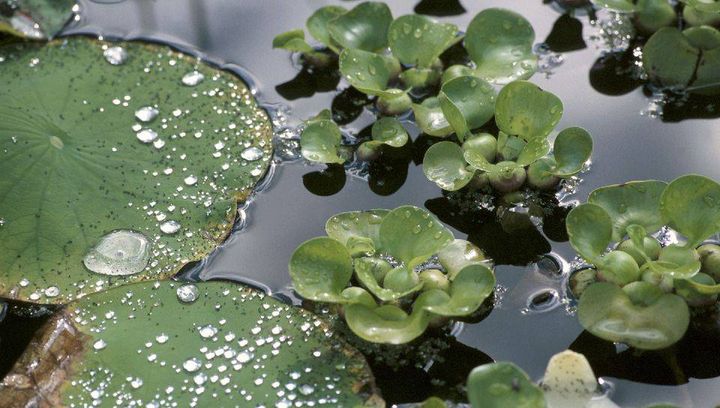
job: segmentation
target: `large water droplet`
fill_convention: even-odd
[[[257,147],[249,147],[241,152],[241,157],[246,160],[249,161],[254,161],[259,159],[263,157],[264,153],[262,150]]]
[[[154,130],[145,128],[139,131],[136,135],[138,140],[139,140],[143,143],[150,143],[157,139],[158,135]]]
[[[182,225],[178,222],[173,220],[169,220],[160,225],[160,229],[163,233],[168,234],[173,234],[178,232]]]
[[[159,114],[159,110],[151,106],[146,106],[139,109],[135,112],[135,116],[139,121],[144,122],[150,122],[154,120]]]
[[[150,243],[144,235],[136,232],[124,230],[119,230],[111,233],[103,237],[97,245],[88,252],[83,261],[87,269],[100,274],[116,276],[130,275],[138,273],[145,269],[150,258]]]
[[[195,185],[196,184],[198,180],[196,176],[192,175],[190,175],[184,179],[184,183],[189,186]]]
[[[107,345],[107,344],[104,340],[100,339],[96,341],[95,341],[93,345],[93,348],[98,351],[104,349]]]
[[[193,284],[188,284],[178,287],[176,293],[179,301],[186,303],[192,303],[197,300],[199,293],[197,286]]]
[[[190,373],[195,372],[200,369],[201,365],[201,362],[196,358],[192,358],[187,360],[183,363],[183,367],[186,371]]]
[[[202,338],[210,338],[216,335],[218,330],[214,326],[210,325],[208,325],[200,328],[199,332]]]
[[[128,56],[127,52],[124,48],[117,46],[111,47],[107,49],[102,53],[107,62],[113,65],[122,65],[126,61]]]
[[[187,86],[195,86],[197,85],[204,80],[204,75],[201,73],[197,71],[193,71],[184,75],[182,79],[182,83]]]

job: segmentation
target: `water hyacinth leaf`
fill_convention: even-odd
[[[554,143],[553,155],[558,167],[552,173],[562,177],[571,176],[579,172],[592,154],[593,142],[591,135],[584,129],[577,127],[571,127],[563,130],[559,133]]]
[[[652,35],[643,48],[643,54],[642,58],[643,64],[650,77],[666,86],[687,86],[694,75],[698,56],[700,51],[690,43],[687,37],[679,30],[673,27],[666,27],[659,30]]]
[[[623,290],[614,284],[601,282],[593,284],[586,289],[580,299],[578,306],[578,314],[579,320],[583,327],[594,335],[609,341],[626,343],[631,346],[641,349],[653,350],[665,348],[673,344],[682,338],[689,324],[689,310],[685,301],[679,296],[672,294],[664,294],[649,306],[633,304],[630,298]]]
[[[343,299],[341,293],[347,286],[352,276],[353,270],[353,262],[350,254],[343,244],[334,239],[326,237],[318,237],[305,242],[296,249],[289,262],[289,271],[295,290],[303,297],[311,300],[324,302],[341,303]]]
[[[370,95],[390,97],[399,96],[402,92],[398,90],[391,91],[387,90],[388,84],[393,74],[393,68],[397,63],[394,57],[386,56],[370,52],[357,49],[346,49],[341,52],[339,62],[339,67],[340,71],[351,85],[362,92]]]
[[[545,155],[547,155],[550,150],[550,145],[547,139],[543,138],[533,138],[526,143],[520,152],[516,160],[519,165],[527,166],[535,162]]]
[[[612,240],[613,226],[612,220],[609,214],[601,207],[594,204],[586,203],[573,208],[568,214],[566,221],[566,226],[571,246],[588,262],[595,263],[604,252]]]
[[[507,407],[528,408],[545,408],[546,405],[542,390],[538,387],[528,378],[527,374],[511,362],[499,362],[479,366],[472,370],[468,377],[467,384],[467,392],[470,404],[474,408],[503,408]]]
[[[426,152],[423,161],[423,171],[426,177],[444,190],[449,191],[456,191],[466,186],[473,177],[475,172],[466,169],[467,164],[464,158],[463,151],[456,143],[443,141],[432,145]]]
[[[688,279],[697,274],[702,267],[698,253],[692,247],[680,246],[676,244],[672,244],[661,249],[659,259],[655,261],[648,262],[645,267],[665,275],[678,279]]]
[[[715,95],[720,93],[720,47],[708,51],[704,51],[696,72],[696,78],[689,89],[692,93],[694,93],[705,95]]]
[[[0,33],[5,33],[30,39],[42,39],[51,38],[58,34],[75,13],[76,0],[15,0],[7,3],[0,14]]]
[[[44,327],[40,341],[33,344],[13,369],[13,374],[34,379],[33,386],[25,389],[0,386],[0,400],[3,406],[32,406],[40,393],[56,406],[190,406],[245,406],[251,397],[252,404],[274,406],[285,403],[286,397],[278,395],[273,383],[297,385],[299,391],[295,402],[310,405],[326,399],[340,406],[384,406],[375,389],[370,369],[361,354],[335,336],[329,336],[329,325],[305,310],[287,305],[252,289],[226,282],[209,282],[183,286],[176,281],[139,283],[88,296],[72,303],[55,315]],[[65,364],[46,358],[49,350]],[[207,348],[220,351],[208,353]]]
[[[716,1],[698,0],[680,0],[688,6],[697,9],[698,11],[712,13],[720,13],[720,3]]]
[[[325,229],[328,236],[338,241],[347,247],[351,254],[355,254],[364,252],[373,253],[380,245],[379,235],[380,225],[383,219],[390,211],[385,209],[372,209],[374,210],[345,212],[333,216],[326,222]]]
[[[396,344],[406,343],[420,336],[427,329],[430,319],[429,315],[420,308],[416,302],[413,311],[410,316],[397,306],[391,305],[386,305],[374,308],[358,304],[348,305],[344,307],[346,322],[354,334],[367,341],[375,343]]]
[[[237,202],[244,199],[267,169],[271,155],[272,128],[266,113],[256,105],[249,90],[235,75],[215,69],[167,47],[137,43],[105,43],[75,36],[47,44],[17,43],[0,48],[0,55],[6,56],[0,75],[5,85],[0,89],[0,183],[2,230],[0,237],[0,295],[38,303],[63,303],[85,294],[136,281],[170,276],[187,262],[204,257],[223,241],[232,228]]]
[[[419,104],[413,104],[412,107],[416,123],[422,132],[431,136],[441,137],[445,137],[453,133],[453,128],[445,117],[442,111],[438,97],[428,97]]]
[[[526,81],[514,81],[503,88],[498,95],[495,111],[495,118],[498,128],[506,134],[518,136],[528,141],[534,138],[545,138],[555,127],[563,115],[563,105],[560,99],[552,93],[543,90],[536,85]]]
[[[441,78],[441,70],[434,68],[410,68],[405,70],[399,74],[399,78],[406,87],[415,88],[426,88],[437,84]]]
[[[422,15],[413,14],[402,16],[394,20],[389,28],[389,45],[392,52],[403,64],[425,68],[429,68],[442,53],[460,39],[457,26],[447,23],[438,23]]]
[[[495,277],[491,269],[481,263],[477,263],[466,266],[456,275],[451,283],[449,291],[449,298],[447,302],[437,305],[431,305],[424,308],[428,311],[434,314],[442,316],[466,316],[475,312],[489,295],[494,291],[495,283]]]
[[[344,7],[331,5],[317,9],[308,19],[306,25],[309,33],[318,41],[327,46],[335,52],[339,53],[337,45],[333,43],[332,39],[328,30],[328,23],[332,20],[348,11]]]
[[[598,381],[588,361],[584,355],[570,350],[566,350],[553,356],[549,362],[542,380],[542,386],[547,404],[552,408],[570,408],[585,407],[592,398],[598,386]]]
[[[438,97],[443,114],[461,141],[468,136],[471,130],[482,126],[494,115],[496,95],[495,90],[488,82],[473,76],[463,76],[451,80],[443,84]]]
[[[622,240],[626,234],[628,226],[635,224],[641,226],[649,233],[653,233],[660,229],[664,224],[660,211],[660,198],[668,184],[664,181],[650,180],[643,181],[633,181],[622,184],[606,186],[594,190],[589,196],[587,201],[603,208],[612,219],[613,231],[612,240],[618,242]]]
[[[470,264],[483,263],[487,266],[491,266],[489,261],[481,249],[474,244],[468,241],[460,239],[456,239],[437,253],[438,260],[446,271],[450,280],[454,280],[460,271]]]
[[[705,274],[698,274],[689,279],[681,281],[690,286],[693,290],[700,294],[705,295],[716,295],[720,294],[720,284],[716,283],[712,278]],[[703,279],[696,279],[699,275],[703,275],[707,278]]]
[[[488,173],[493,173],[498,171],[498,166],[495,164],[489,162],[487,158],[484,151],[475,147],[478,147],[470,144],[463,152],[464,159],[471,167]],[[500,147],[500,143],[498,141],[498,148]]]
[[[373,296],[364,289],[359,287],[349,287],[344,289],[341,295],[343,299],[343,304],[361,304],[365,305],[369,307],[373,307],[377,305]]]
[[[636,11],[636,6],[632,0],[591,0],[593,4],[597,5],[597,6],[619,12],[628,13]]]
[[[431,255],[435,254],[453,240],[453,235],[434,215],[423,209],[408,205],[396,208],[386,215],[380,226],[380,238],[382,250],[392,255],[405,264],[408,269],[412,269],[417,265],[427,260]]]
[[[390,9],[385,3],[377,2],[363,2],[347,12],[336,17],[328,22],[327,29],[333,41],[346,49],[357,49],[372,52],[378,51],[387,47],[389,27],[393,19]]]
[[[296,29],[278,35],[273,39],[272,48],[279,48],[295,52],[301,52],[305,53],[315,51],[305,40],[305,35],[303,29]]]
[[[670,183],[664,191],[660,199],[660,210],[664,222],[669,226],[684,235],[689,241],[687,246],[693,248],[717,231],[720,226],[720,185],[711,179],[698,175],[686,175],[678,178]]]
[[[304,158],[312,162],[325,163],[334,163],[341,164],[346,161],[340,154],[339,150],[342,138],[339,127],[332,120],[326,119],[320,119],[308,122],[301,135],[301,152]]]
[[[464,43],[466,49],[470,57],[477,64],[476,75],[488,81],[501,84],[505,84],[518,79],[526,79],[532,76],[537,68],[537,58],[532,51],[535,35],[532,25],[521,15],[509,10],[497,8],[491,8],[482,11],[475,16],[468,26]]]
[[[720,31],[710,26],[701,26],[697,27],[690,27],[684,30],[683,31],[683,35],[687,38],[691,45],[704,51],[711,50],[720,47]]]
[[[422,289],[422,284],[417,284],[405,290],[398,291],[391,289],[382,287],[378,282],[382,281],[393,268],[388,262],[378,258],[367,257],[354,260],[355,272],[358,279],[365,288],[383,302],[393,301]]]
[[[392,147],[401,147],[405,145],[409,138],[408,133],[400,122],[395,117],[383,117],[378,120],[372,125],[371,136],[373,141],[388,145]]]

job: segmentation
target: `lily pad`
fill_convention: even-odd
[[[362,92],[369,95],[382,96],[390,98],[401,95],[403,92],[397,89],[392,89],[388,90],[388,85],[395,71],[395,66],[399,64],[394,57],[382,55],[358,49],[346,49],[341,52],[339,60],[339,67],[340,71],[351,85]]]
[[[33,381],[30,388],[0,386],[1,405],[32,405],[32,401],[58,406],[165,406],[174,405],[223,406],[317,404],[324,400],[338,406],[384,406],[382,399],[376,394],[372,375],[362,355],[336,337],[329,336],[330,328],[324,321],[308,312],[282,303],[257,291],[230,283],[211,282],[194,285],[166,281],[139,283],[93,295],[71,303],[48,322],[40,339],[20,358],[11,375]],[[294,399],[278,392],[278,388],[296,390]],[[49,350],[55,358],[46,358]]]
[[[593,145],[593,141],[591,135],[584,129],[577,127],[563,129],[558,135],[554,143],[553,155],[557,165],[553,172],[553,174],[563,177],[571,176],[581,171],[585,163],[589,160],[592,153]]]
[[[472,60],[477,64],[476,75],[488,81],[503,84],[520,79],[526,79],[532,76],[537,69],[537,58],[532,51],[535,34],[531,24],[521,15],[509,10],[497,8],[491,8],[482,11],[475,16],[468,26],[465,41],[465,47]]]
[[[327,29],[333,41],[345,49],[356,49],[373,52],[382,50],[387,46],[389,26],[393,20],[392,14],[388,6],[381,2],[363,2],[347,12],[336,17],[328,22]]]
[[[389,45],[392,52],[403,64],[425,68],[429,68],[445,50],[461,39],[458,35],[458,28],[453,24],[435,22],[424,16],[415,14],[402,16],[393,21],[389,28]]]
[[[578,316],[581,324],[594,335],[609,341],[626,343],[636,348],[653,350],[668,347],[682,338],[689,324],[689,310],[684,300],[679,296],[672,294],[664,294],[648,305],[633,304],[628,294],[616,285],[608,283],[594,283],[583,292],[578,305]]]
[[[612,220],[609,214],[603,208],[594,204],[589,203],[582,204],[574,208],[568,213],[566,221],[566,226],[570,242],[572,246],[583,258],[594,264],[604,252],[612,241],[613,227]]]
[[[10,15],[0,14],[0,33],[5,32],[14,35],[31,39],[44,39],[53,37],[70,21],[77,9],[76,0],[16,0],[8,3]]]
[[[234,75],[216,69],[164,46],[135,43],[106,43],[79,37],[44,44],[20,43],[0,48],[0,54],[5,57],[0,76],[4,85],[0,90],[0,215],[0,271],[0,296],[41,303],[63,303],[87,294],[130,282],[171,276],[187,262],[204,257],[224,239],[232,228],[237,202],[246,198],[267,168],[271,155],[272,128],[266,113],[258,107],[246,86]]]
[[[707,177],[696,175],[687,175],[678,178],[669,184],[662,194],[660,201],[660,211],[667,225],[684,235],[689,241],[687,246],[693,248],[720,229],[720,185]]]
[[[467,390],[469,401],[473,408],[503,408],[507,407],[528,408],[545,408],[546,404],[542,390],[529,379],[526,373],[512,363],[506,362],[499,362],[479,366],[472,370],[468,377]]]
[[[506,134],[518,136],[526,140],[537,138],[545,138],[556,126],[562,117],[563,113],[563,105],[560,99],[552,93],[543,90],[536,85],[526,81],[515,81],[505,86],[498,95],[495,110],[495,118],[498,128]]]
[[[447,141],[443,141],[432,145],[426,152],[423,161],[423,172],[427,178],[435,183],[442,189],[448,191],[456,191],[466,186],[471,180],[475,172],[467,169],[467,164],[465,160],[462,148],[455,143]]]
[[[443,114],[454,130],[458,137],[462,141],[469,136],[471,130],[482,126],[494,115],[496,95],[494,88],[488,82],[473,76],[461,76],[453,79],[443,84],[438,97]]]

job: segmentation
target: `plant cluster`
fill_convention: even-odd
[[[672,345],[684,336],[690,321],[690,308],[699,308],[716,304],[720,288],[720,246],[713,244],[700,245],[720,230],[720,185],[704,176],[686,175],[668,183],[660,181],[637,181],[603,187],[591,192],[587,202],[570,211],[566,222],[570,243],[582,258],[595,267],[577,272],[571,279],[571,290],[579,297],[578,316],[581,324],[591,333],[606,340],[625,343],[640,349],[660,349]],[[658,234],[662,227],[668,227],[681,236],[677,243],[662,238],[668,233]],[[617,243],[611,251],[606,250],[613,242]]]
[[[431,325],[443,324],[450,318],[467,316],[475,313],[494,290],[495,278],[489,262],[478,248],[466,241],[453,238],[453,234],[426,210],[412,206],[402,206],[392,210],[378,210],[347,212],[336,215],[327,221],[325,229],[328,236],[315,238],[301,244],[290,258],[289,269],[295,290],[306,300],[339,305],[349,328],[358,336],[370,342],[394,344],[406,343],[418,337]]]

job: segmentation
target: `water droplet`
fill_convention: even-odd
[[[242,363],[246,363],[252,360],[254,356],[253,354],[245,351],[243,351],[238,354],[236,358],[238,362]]]
[[[140,130],[136,135],[137,139],[143,143],[150,143],[157,139],[158,135],[154,130],[145,128],[145,129]]]
[[[312,394],[314,391],[315,390],[313,386],[306,384],[304,384],[299,387],[299,389],[300,393],[307,396],[308,395]]]
[[[195,86],[197,85],[204,80],[204,75],[201,73],[197,71],[193,71],[184,75],[182,79],[182,83],[187,86]]]
[[[117,46],[111,47],[107,49],[102,53],[106,61],[112,65],[121,65],[127,60],[128,56],[127,52],[124,48]]]
[[[201,362],[196,358],[192,358],[187,360],[183,363],[183,367],[187,372],[191,373],[195,372],[200,369],[201,366]]]
[[[209,325],[201,327],[199,331],[201,337],[206,338],[210,338],[216,335],[218,330],[214,326],[210,325]]]
[[[193,381],[196,385],[200,386],[204,384],[207,380],[207,375],[204,373],[199,373],[193,377]]]
[[[137,389],[143,386],[143,380],[139,378],[135,378],[130,383],[133,389]]]
[[[184,179],[184,183],[189,186],[195,185],[196,184],[198,180],[196,176],[192,175],[190,175]]]
[[[105,275],[119,276],[136,274],[144,270],[148,263],[150,258],[150,244],[147,238],[143,235],[136,232],[124,230],[119,230],[111,233],[103,237],[97,245],[88,252],[83,261],[86,268],[93,272]]]
[[[147,123],[152,121],[159,115],[159,110],[151,106],[146,106],[139,109],[135,112],[135,116],[139,121]]]
[[[241,157],[245,160],[250,161],[254,161],[259,159],[263,157],[264,153],[262,150],[257,147],[252,146],[246,149],[241,152]]]
[[[167,342],[169,338],[167,334],[163,333],[159,334],[161,335],[156,336],[156,342],[159,344],[163,344]]]
[[[172,234],[176,233],[180,230],[181,226],[182,225],[178,222],[173,220],[169,220],[160,225],[160,229],[163,233],[168,234]]]
[[[196,301],[199,295],[199,291],[197,287],[193,284],[186,284],[178,287],[176,293],[179,301],[183,303],[192,303]]]
[[[107,344],[104,340],[100,339],[100,340],[95,341],[93,345],[93,348],[98,351],[104,349],[107,345]]]
[[[54,286],[49,286],[51,287],[46,288],[44,292],[46,297],[55,297],[59,295],[60,293],[60,291],[58,287]]]
[[[157,139],[153,142],[153,146],[157,149],[160,149],[165,146],[165,141],[161,139]]]

